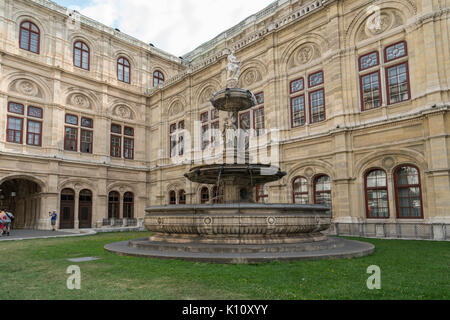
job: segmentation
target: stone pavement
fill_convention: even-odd
[[[19,229],[17,230],[11,230],[10,236],[5,236],[7,235],[0,236],[0,241],[7,241],[35,239],[55,238],[66,237],[83,236],[95,234],[96,232],[92,230],[82,230],[78,231],[74,230],[56,231],[31,230],[25,230]]]

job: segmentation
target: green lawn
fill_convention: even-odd
[[[201,299],[237,299],[241,300],[254,299],[300,300],[307,299],[450,299],[450,242],[441,242],[363,239],[376,245],[376,252],[371,256],[349,260],[329,260],[251,265],[220,265],[179,261],[171,261],[117,256],[102,249],[108,243],[143,237],[148,233],[110,233],[80,238],[33,240],[17,242],[1,242],[0,247],[0,294],[4,300],[19,299]],[[68,275],[65,270],[72,264],[80,265],[82,276],[81,290],[68,290],[66,286]],[[381,268],[382,290],[368,290],[365,283],[370,275],[365,271],[372,265],[377,265]],[[100,260],[91,262],[71,263],[66,258],[97,256]]]

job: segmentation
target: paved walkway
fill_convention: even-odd
[[[85,230],[77,231],[73,230],[57,231],[28,230],[17,229],[19,230],[12,230],[9,236],[4,235],[0,237],[0,241],[8,241],[34,239],[53,238],[68,237],[83,236],[95,234],[96,232],[92,230]]]

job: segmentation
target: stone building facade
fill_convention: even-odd
[[[48,210],[60,210],[59,228],[99,227],[106,224],[127,225],[144,216],[145,206],[208,202],[214,195],[214,187],[190,183],[183,175],[194,165],[194,161],[173,161],[181,156],[193,156],[205,151],[180,144],[180,132],[209,134],[208,129],[222,128],[227,115],[213,112],[209,99],[213,93],[225,86],[227,55],[233,50],[242,63],[239,85],[256,93],[260,102],[251,111],[240,115],[240,125],[246,128],[277,132],[278,165],[289,174],[278,182],[256,188],[257,200],[279,203],[324,203],[331,207],[335,224],[332,232],[340,234],[401,238],[450,239],[450,103],[449,94],[450,72],[450,0],[279,0],[186,55],[178,58],[46,0],[4,0],[0,6],[0,200],[3,206],[12,206],[18,215],[17,227],[49,229]]]

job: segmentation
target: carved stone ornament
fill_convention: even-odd
[[[82,108],[90,108],[90,104],[89,101],[84,95],[80,94],[74,94],[71,98],[71,104],[74,106]]]
[[[130,109],[127,106],[123,105],[119,105],[121,106],[117,106],[114,111],[114,115],[124,119],[132,119],[132,113]]]
[[[395,159],[391,157],[385,157],[387,158],[383,159],[382,163],[384,168],[390,169],[394,167],[395,163]]]
[[[183,111],[183,107],[180,102],[175,102],[172,106],[169,111],[169,116],[174,116],[182,112]]]
[[[379,13],[375,13],[370,16],[367,20],[365,28],[365,33],[366,31],[367,36],[372,36],[377,35],[383,33],[391,28],[393,23],[394,19],[391,13],[387,12],[383,12]]]
[[[314,174],[314,170],[312,168],[308,167],[309,168],[306,168],[304,172],[305,172],[305,176],[309,178],[313,176]]]
[[[26,80],[20,80],[17,84],[17,91],[25,95],[30,96],[37,96],[39,92],[38,88],[37,87],[33,82]]]

